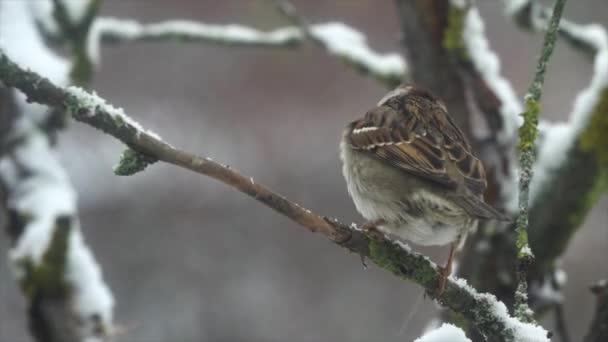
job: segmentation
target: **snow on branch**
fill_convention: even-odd
[[[505,4],[505,8],[508,15],[514,18],[517,24],[526,29],[536,32],[547,30],[551,14],[551,10],[542,6],[537,0],[503,0]],[[576,48],[591,56],[593,56],[597,51],[596,39],[591,35],[589,30],[599,25],[596,24],[582,25],[577,24],[566,19],[562,19],[558,28],[558,32],[561,37]]]
[[[9,227],[14,243],[9,252],[10,262],[23,291],[30,302],[30,324],[33,334],[39,341],[58,340],[56,336],[71,336],[70,341],[80,341],[86,338],[104,338],[112,334],[113,296],[102,278],[101,271],[81,233],[76,210],[76,195],[66,175],[49,143],[48,137],[26,116],[19,116],[6,143],[15,146],[0,161],[0,180],[7,195],[6,204],[9,215]]]
[[[300,28],[293,26],[280,28],[270,31],[262,31],[249,27],[236,24],[220,25],[184,20],[171,20],[158,23],[143,24],[133,20],[108,17],[100,17],[93,23],[88,42],[88,51],[93,60],[98,60],[100,44],[104,42],[121,42],[171,40],[211,43],[232,46],[285,47],[294,47],[303,44],[305,36]],[[399,83],[407,71],[406,64],[400,55],[396,53],[381,54],[371,49],[366,40],[365,36],[358,30],[339,22],[312,25],[311,32],[318,40],[323,41],[327,52],[364,74],[368,74],[376,78],[390,87]]]
[[[569,156],[568,151],[573,148],[576,142],[585,131],[591,128],[589,123],[594,113],[598,110],[604,110],[604,103],[608,86],[608,33],[605,28],[598,25],[589,25],[584,32],[585,36],[594,39],[590,41],[596,52],[594,59],[593,75],[588,86],[578,94],[575,100],[572,112],[567,123],[547,125],[544,130],[545,137],[538,153],[538,161],[535,167],[535,174],[538,175],[531,186],[531,198],[533,202],[540,197],[542,191],[552,181],[551,177],[560,166],[564,164]]]
[[[563,254],[571,237],[584,221],[586,215],[597,201],[601,193],[608,189],[608,155],[604,146],[608,146],[608,81],[608,34],[605,28],[598,25],[581,26],[580,35],[588,38],[589,43],[595,51],[593,73],[590,84],[577,95],[568,122],[549,125],[545,125],[543,141],[538,150],[538,160],[534,167],[535,177],[530,187],[531,205],[531,230],[530,241],[534,248],[537,259],[538,275],[550,271],[556,258]]]
[[[293,3],[286,0],[275,0],[274,3],[279,12],[297,27],[299,28],[304,37],[311,40],[330,54],[335,56],[365,74],[370,74],[385,84],[391,89],[400,84],[403,80],[407,71],[405,63],[401,56],[395,53],[383,56],[376,53],[367,46],[366,37],[361,33],[341,23],[329,23],[322,25],[310,25],[306,19],[298,13]]]
[[[45,36],[50,43],[60,46],[65,44],[69,49],[73,61],[72,68],[70,75],[72,81],[77,84],[86,84],[91,78],[93,71],[93,62],[87,52],[87,40],[91,26],[96,16],[101,4],[101,0],[39,0],[27,2],[28,8],[35,18],[41,34]]]
[[[91,251],[84,241],[77,214],[76,194],[51,144],[53,131],[46,123],[51,115],[44,107],[26,102],[21,94],[0,85],[0,152],[0,185],[4,194],[3,204],[8,214],[8,233],[12,243],[9,255],[11,266],[28,302],[30,330],[37,341],[100,341],[112,334],[113,297],[102,277],[100,268]],[[45,45],[33,19],[30,2],[0,2],[0,48],[22,65],[42,73],[60,84],[67,84],[70,65],[66,60],[55,55]]]
[[[513,141],[516,136],[516,132],[522,121],[518,115],[522,112],[522,106],[512,85],[506,78],[502,76],[500,68],[500,60],[498,56],[491,48],[485,33],[485,26],[482,18],[477,8],[473,6],[467,6],[463,1],[451,0],[451,7],[464,12],[459,14],[464,16],[461,29],[461,37],[467,57],[473,64],[475,68],[480,74],[487,85],[497,97],[500,101],[500,112],[502,116],[503,126],[502,131],[498,132],[497,138],[500,142]]]
[[[311,231],[321,234],[338,245],[362,256],[367,257],[379,266],[404,279],[411,280],[424,287],[430,297],[435,299],[444,306],[460,313],[474,324],[485,335],[499,341],[548,341],[546,330],[534,324],[524,323],[509,315],[505,305],[500,302],[491,294],[481,294],[461,280],[449,279],[445,290],[442,295],[437,294],[439,274],[437,266],[421,254],[412,252],[408,247],[383,235],[368,231],[364,232],[354,225],[348,226],[335,220],[319,216],[254,181],[253,179],[208,158],[201,157],[176,148],[161,140],[155,135],[141,128],[130,120],[126,120],[114,109],[101,100],[81,90],[59,87],[35,73],[21,68],[0,51],[0,79],[6,86],[18,89],[26,95],[29,100],[53,107],[67,110],[74,119],[90,125],[120,140],[138,152],[157,159],[213,178],[253,198],[287,217]]]
[[[474,74],[471,78],[480,77],[480,82],[472,82],[474,96],[480,109],[484,113],[491,132],[491,138],[496,140],[497,147],[506,158],[494,158],[487,165],[492,167],[496,174],[495,178],[499,185],[501,201],[506,209],[515,212],[517,208],[516,166],[513,146],[517,139],[517,130],[523,121],[519,115],[523,110],[522,105],[510,81],[501,74],[500,61],[499,57],[491,48],[485,32],[485,25],[477,7],[458,0],[451,0],[448,27],[443,44],[465,64],[473,68],[469,72]]]
[[[546,69],[554,48],[559,24],[566,0],[556,0],[544,39],[543,45],[533,80],[530,85],[525,100],[525,110],[522,114],[524,121],[519,130],[519,164],[520,168],[519,179],[519,212],[516,222],[517,241],[516,245],[518,250],[517,255],[518,262],[517,271],[518,286],[515,295],[515,314],[524,321],[534,322],[533,313],[528,306],[528,295],[527,274],[529,267],[534,261],[534,257],[528,241],[529,219],[529,203],[530,183],[533,176],[533,167],[536,158],[535,148],[540,112],[540,102]]]
[[[451,324],[447,323],[443,323],[439,328],[430,331],[426,333],[421,337],[416,339],[414,342],[443,342],[447,341],[456,342],[471,342],[470,338],[467,338],[463,330]]]

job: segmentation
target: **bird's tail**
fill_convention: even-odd
[[[455,202],[465,210],[469,215],[482,219],[492,219],[502,221],[512,222],[513,218],[499,211],[490,205],[484,202],[483,199],[473,196],[457,196]]]

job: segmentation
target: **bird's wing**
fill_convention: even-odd
[[[466,186],[475,195],[483,194],[486,186],[485,173],[482,163],[471,154],[469,146],[460,130],[445,113],[435,113],[446,116],[430,125],[428,121],[421,120],[419,116],[406,110],[402,113],[398,113],[392,108],[388,106],[380,106],[369,111],[363,118],[352,123],[349,135],[350,145],[356,149],[367,151],[393,166],[420,177],[451,188],[456,188],[463,178]],[[431,110],[446,111],[438,106]],[[435,115],[430,115],[431,120],[437,119]]]

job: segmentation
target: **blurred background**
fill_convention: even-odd
[[[60,138],[60,154],[79,194],[80,219],[86,237],[116,298],[116,321],[127,329],[117,340],[130,342],[195,341],[412,341],[437,312],[436,304],[422,297],[422,289],[373,266],[365,271],[358,257],[309,232],[249,198],[207,178],[169,165],[157,164],[132,177],[115,177],[111,170],[124,146],[92,128],[73,122]],[[349,222],[362,222],[348,196],[340,167],[337,144],[344,125],[370,108],[387,91],[378,83],[355,72],[310,44],[296,49],[233,48],[196,43],[148,42],[104,47],[92,89],[174,145],[228,164],[311,210]],[[587,285],[608,274],[608,198],[604,196],[574,239],[561,263],[569,278],[565,290],[565,314],[574,340],[579,340],[588,327],[595,303]],[[267,30],[287,24],[266,1],[105,0],[100,14],[149,22],[178,18],[212,23],[240,23]],[[399,44],[399,25],[394,2],[369,0],[311,1],[294,1],[301,14],[313,22],[341,21],[366,33],[371,47],[380,52],[404,52]],[[521,98],[530,82],[542,36],[521,31],[505,15],[500,1],[478,1],[492,47],[501,55],[503,74],[511,79]],[[565,44],[558,44],[549,68],[543,98],[543,118],[562,121],[568,117],[575,94],[590,81],[591,62]],[[8,238],[0,233],[0,342],[29,342],[26,324],[25,301],[7,267]],[[565,17],[578,22],[597,22],[608,26],[608,3],[603,0],[580,0],[567,3]],[[442,263],[448,248],[416,248]],[[544,323],[551,330],[554,322],[549,314]]]

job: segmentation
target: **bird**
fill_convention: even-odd
[[[340,143],[340,157],[342,161],[342,172],[346,181],[348,192],[357,210],[367,221],[363,228],[377,230],[401,240],[407,240],[423,246],[436,245],[451,245],[445,266],[439,268],[438,294],[444,293],[447,279],[451,273],[455,250],[461,249],[468,233],[475,230],[480,220],[512,221],[509,217],[485,202],[483,195],[487,186],[486,175],[483,164],[473,153],[468,140],[449,113],[443,101],[428,90],[416,85],[402,85],[389,92],[370,110],[362,117],[350,122],[343,131]]]

